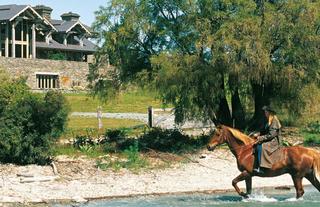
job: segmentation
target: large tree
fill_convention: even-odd
[[[300,89],[306,84],[319,81],[320,55],[320,5],[319,0],[284,1],[280,0],[187,0],[130,0],[126,1],[118,0],[112,0],[108,6],[102,8],[96,13],[97,17],[95,28],[100,35],[102,46],[98,54],[108,54],[111,64],[118,69],[120,82],[132,81],[142,77],[155,86],[164,102],[174,104],[177,123],[189,118],[199,117],[242,128],[249,124],[254,126],[262,119],[261,107],[270,103],[281,96],[283,103],[293,103]],[[248,100],[252,100],[254,107],[253,117],[246,117]],[[94,84],[109,80],[92,75]],[[96,93],[103,93],[109,87],[96,87]],[[93,68],[90,74],[96,74],[97,70]],[[99,84],[103,86],[112,86],[112,84]]]

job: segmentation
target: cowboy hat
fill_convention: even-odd
[[[275,110],[274,110],[269,106],[263,106],[262,109],[263,111],[267,111],[273,114],[276,114]]]

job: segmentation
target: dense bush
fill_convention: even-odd
[[[76,148],[80,149],[81,147],[88,146],[93,146],[95,143],[91,137],[83,135],[77,135],[75,138],[73,145]]]
[[[318,145],[320,144],[320,138],[319,134],[305,134],[304,137],[304,144],[309,146],[313,146]]]
[[[105,138],[109,141],[114,142],[112,141],[117,141],[121,139],[125,139],[127,136],[127,130],[125,129],[119,128],[121,129],[107,129],[105,133]]]
[[[20,80],[9,80],[4,82],[0,83],[0,161],[8,163],[25,164],[37,163],[38,164],[45,164],[49,162],[52,151],[52,143],[60,136],[64,129],[67,120],[68,110],[65,100],[61,93],[52,91],[48,92],[45,96],[31,93],[25,83]]]
[[[275,108],[279,115],[279,117],[283,126],[294,126],[299,127],[302,125],[308,125],[308,123],[316,123],[320,116],[320,104],[318,104],[320,101],[320,87],[314,84],[308,84],[302,88],[297,99],[290,104],[283,102],[283,100],[280,96],[275,103]]]
[[[153,129],[143,134],[139,139],[139,148],[142,149],[146,150],[150,149],[157,150],[165,152],[179,152],[197,148],[202,146],[207,143],[208,137],[206,136],[202,136],[195,138],[182,134],[179,130],[175,129],[167,129],[153,128]]]
[[[182,134],[178,129],[169,129],[153,128],[143,133],[140,137],[134,138],[129,138],[127,129],[123,129],[107,130],[105,134],[105,139],[101,142],[104,146],[105,152],[113,152],[124,151],[129,149],[136,144],[138,144],[138,149],[141,151],[156,150],[166,152],[183,152],[195,149],[202,147],[207,144],[209,136],[204,135],[196,137],[191,137],[187,135]]]
[[[67,58],[65,54],[63,53],[57,52],[53,53],[55,52],[50,52],[48,55],[48,59],[57,60],[67,60]]]
[[[307,132],[316,134],[320,134],[320,125],[319,121],[315,121],[317,122],[312,122],[308,124],[306,128],[304,130]]]
[[[122,128],[118,129],[110,129],[106,130],[105,135],[105,140],[102,140],[103,145],[104,143],[104,148],[106,152],[112,152],[123,151],[130,148],[130,146],[133,146],[135,142],[135,139],[133,138],[129,138],[128,135],[129,131],[130,133],[130,129],[128,128]]]
[[[307,145],[319,145],[320,143],[320,125],[319,121],[315,121],[310,123],[302,130],[304,135],[304,144]]]

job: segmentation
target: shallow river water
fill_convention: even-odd
[[[105,200],[101,201],[93,201],[86,204],[78,205],[76,206],[101,207],[107,206],[110,207],[182,207],[207,207],[211,206],[228,207],[254,207],[258,206],[267,207],[273,206],[290,207],[320,207],[320,193],[313,187],[309,186],[305,188],[305,194],[303,199],[295,200],[295,193],[294,189],[282,191],[278,190],[266,190],[266,189],[255,191],[249,199],[243,199],[234,193],[212,194],[197,194],[179,195],[157,196],[150,196],[133,198]],[[65,205],[69,207],[74,205]],[[62,205],[55,205],[58,206]]]

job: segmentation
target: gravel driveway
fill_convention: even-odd
[[[176,127],[184,129],[188,128],[207,128],[214,127],[213,123],[203,123],[200,121],[186,121],[183,125],[177,126],[174,122],[174,116],[175,115],[167,113],[169,114],[154,114],[154,126],[160,127],[161,128],[172,129]],[[143,113],[102,113],[102,117],[104,118],[123,119],[127,119],[138,120],[146,124],[148,123],[148,115]],[[92,117],[97,117],[97,113],[95,112],[74,112],[70,114],[72,115],[70,116]]]

